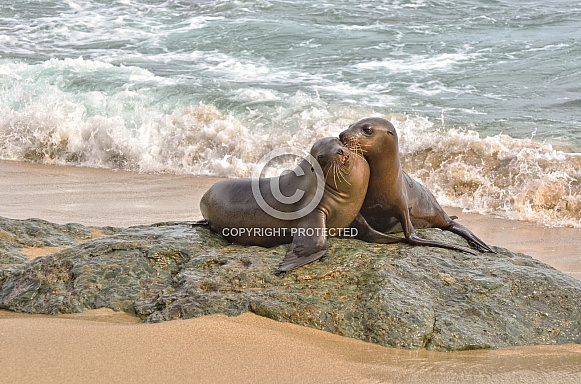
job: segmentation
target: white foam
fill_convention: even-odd
[[[281,99],[273,90],[265,89],[251,88],[253,89],[243,89],[235,91],[235,100],[237,101],[251,103],[261,102],[276,101]]]
[[[481,138],[476,131],[453,129],[438,132],[426,118],[405,118],[394,121],[400,135],[401,148],[406,166],[412,175],[422,181],[437,197],[440,202],[475,212],[499,215],[512,219],[527,220],[549,225],[581,227],[581,158],[553,149],[549,143],[542,143],[528,139],[516,139],[504,134]]]
[[[353,67],[357,70],[385,70],[396,73],[405,73],[417,71],[431,71],[438,70],[445,71],[450,69],[455,65],[464,61],[471,60],[476,56],[462,53],[447,53],[433,56],[423,55],[418,55],[409,59],[394,59],[392,58],[379,61],[374,61],[355,64]]]
[[[196,16],[191,18],[185,22],[188,26],[188,29],[198,29],[205,28],[208,24],[208,22],[220,20],[224,20],[224,17],[200,16]],[[184,31],[181,29],[177,29],[174,31]]]

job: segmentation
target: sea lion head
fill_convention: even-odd
[[[362,119],[351,125],[339,135],[341,142],[348,148],[356,153],[362,153],[365,157],[384,154],[387,151],[397,151],[398,141],[397,134],[394,126],[386,119],[375,117],[371,117]]]
[[[345,146],[342,143],[337,137],[326,137],[318,140],[314,143],[311,149],[311,154],[318,162],[324,172],[328,171],[330,167],[348,168],[350,166],[352,159],[352,152]]]
[[[321,167],[325,179],[325,183],[335,189],[343,189],[347,187],[343,183],[351,185],[350,181],[353,177],[353,172],[354,167],[360,168],[360,162],[352,151],[342,144],[338,138],[334,137],[326,137],[315,142],[311,149],[311,154],[317,161]],[[354,173],[360,173],[358,171]]]

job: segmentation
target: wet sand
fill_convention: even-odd
[[[20,315],[0,310],[2,348],[0,354],[3,370],[0,382],[13,383],[37,382],[50,383],[220,383],[225,382],[248,383],[492,383],[574,383],[580,380],[581,345],[519,347],[492,351],[478,351],[443,353],[391,349],[249,314],[232,318],[216,315],[196,319],[150,324],[139,324],[130,316],[104,309],[98,309],[81,314],[52,317],[33,315]]]
[[[394,350],[290,324],[280,323],[248,314],[234,318],[215,316],[156,324],[141,324],[129,315],[101,309],[80,314],[54,317],[0,311],[0,360],[3,368],[0,383],[41,382],[142,382],[259,382],[376,383],[451,383],[455,382],[506,383],[537,382],[564,383],[581,382],[581,345],[522,347],[499,350],[450,353]],[[39,218],[59,223],[77,222],[86,225],[120,227],[166,221],[195,220],[201,218],[198,205],[200,196],[217,178],[173,175],[144,175],[123,171],[47,166],[0,161],[0,216],[16,219]],[[457,209],[446,209],[488,243],[528,254],[574,277],[581,278],[581,229],[546,228],[532,224],[464,213]],[[41,254],[32,252],[28,256],[32,258]]]

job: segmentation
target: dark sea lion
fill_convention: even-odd
[[[200,203],[201,212],[209,228],[234,243],[270,247],[287,243],[292,243],[277,271],[286,272],[319,259],[327,252],[327,236],[350,236],[354,226],[359,239],[379,243],[389,243],[400,242],[401,238],[384,234],[374,230],[367,224],[359,212],[365,198],[369,177],[369,166],[363,157],[355,155],[336,138],[319,139],[311,148],[311,160],[304,159],[293,171],[274,178],[237,179],[220,181],[212,186],[203,196]],[[352,228],[347,228],[353,222]]]
[[[367,160],[370,167],[370,180],[366,197],[360,212],[372,228],[382,232],[398,231],[401,225],[407,243],[455,249],[458,247],[419,238],[415,232],[414,226],[418,228],[438,228],[456,233],[466,239],[474,249],[489,252],[495,252],[468,229],[455,221],[444,211],[431,192],[424,186],[410,177],[401,167],[399,155],[398,140],[395,128],[388,120],[380,118],[365,118],[352,125],[340,134],[341,141],[354,152],[360,151]]]

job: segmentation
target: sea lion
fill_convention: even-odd
[[[343,235],[349,236],[348,230],[355,228],[359,239],[379,243],[392,243],[402,241],[399,237],[387,235],[374,230],[367,224],[359,212],[365,198],[369,177],[369,166],[363,157],[355,155],[336,138],[327,137],[315,142],[310,152],[312,161],[305,159],[292,171],[274,178],[243,179],[225,180],[215,184],[201,197],[200,208],[205,221],[200,222],[233,243],[270,247],[287,243],[292,243],[277,272],[286,272],[319,259],[327,252],[327,236]],[[320,201],[301,217],[296,213],[304,209],[317,195],[320,191]],[[301,197],[289,203],[283,201],[294,196]],[[314,165],[320,166],[317,172]]]
[[[353,124],[339,135],[341,142],[355,152],[361,152],[368,162],[370,167],[370,177],[368,191],[360,212],[372,228],[382,232],[391,232],[399,229],[400,224],[407,242],[411,244],[424,245],[456,249],[449,245],[419,238],[415,232],[414,226],[418,228],[438,228],[456,233],[466,239],[473,248],[481,251],[494,252],[491,248],[464,226],[454,221],[442,208],[433,195],[425,186],[414,180],[401,168],[398,145],[398,138],[395,128],[388,120],[381,118],[365,118]]]

